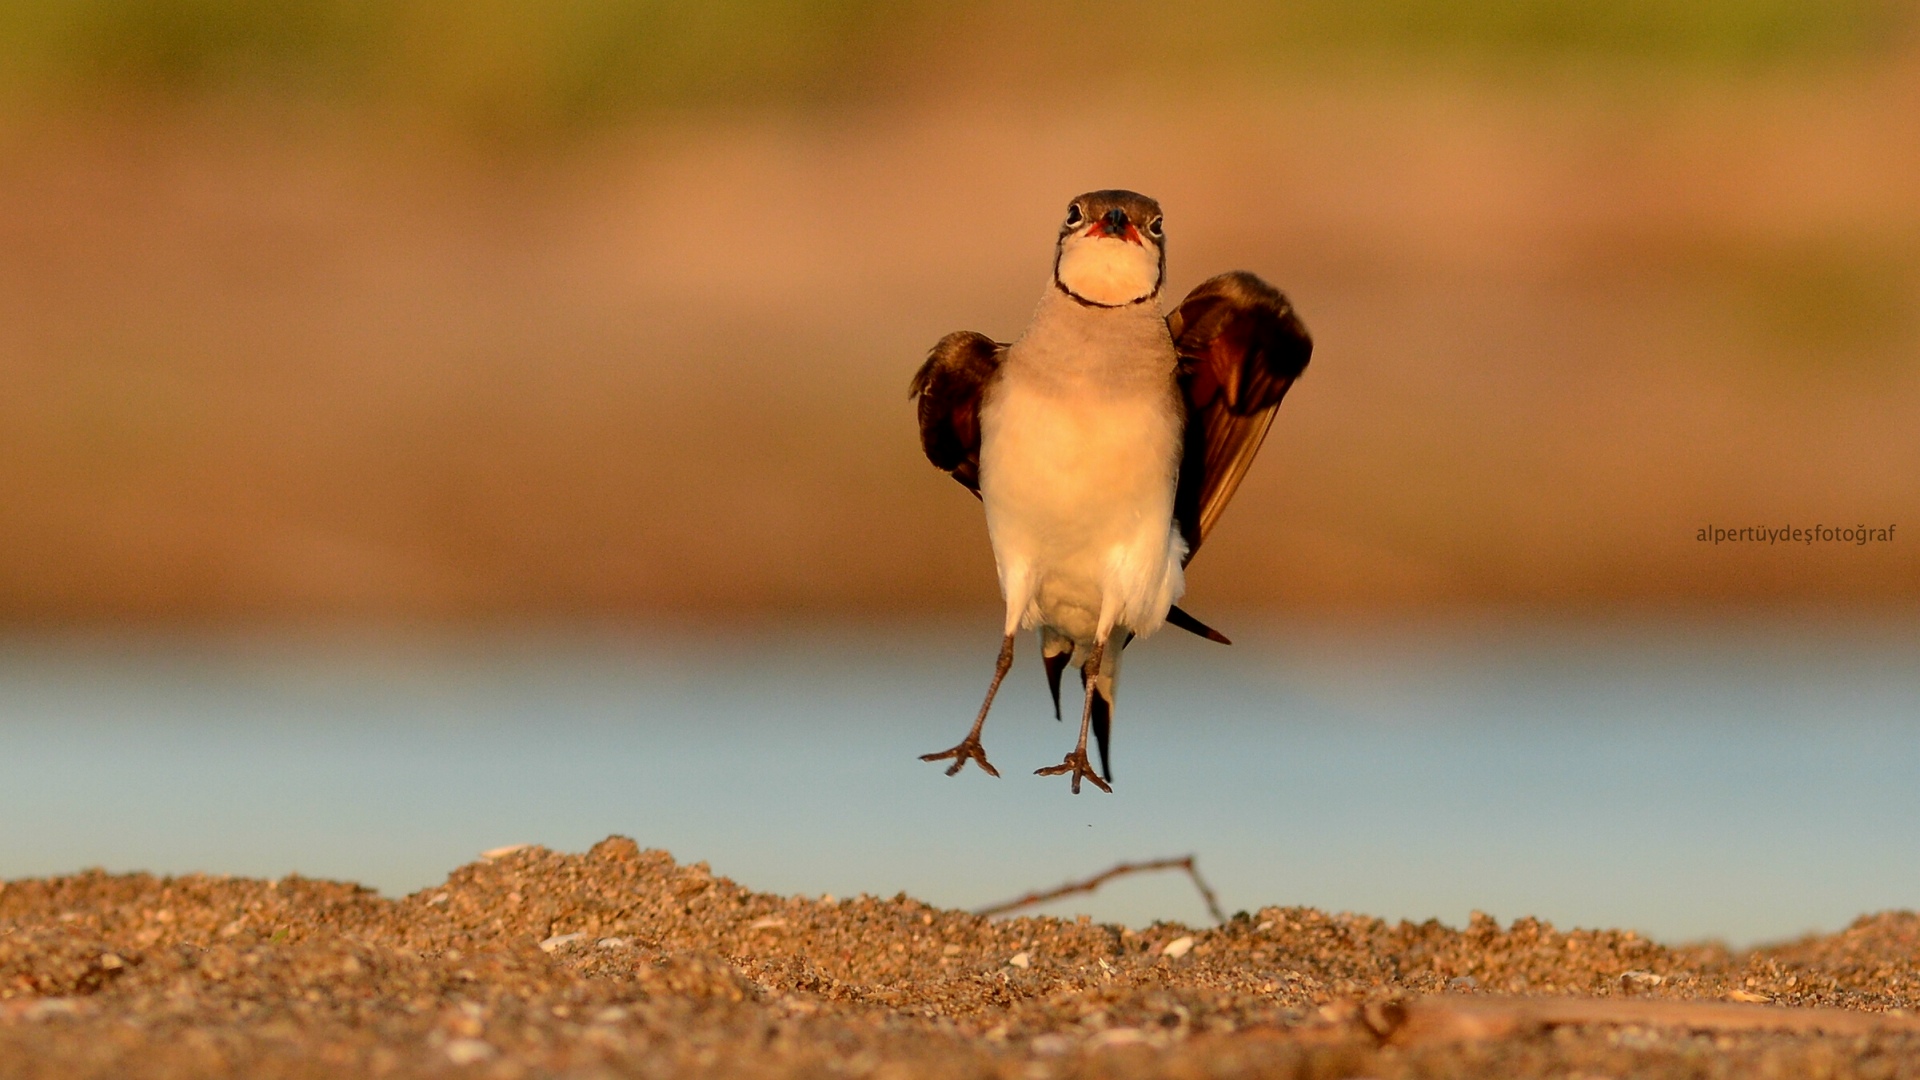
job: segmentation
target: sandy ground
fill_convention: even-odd
[[[1909,912],[1865,916],[1841,933],[1738,954],[1717,946],[1665,947],[1627,931],[1561,930],[1528,918],[1506,927],[1480,917],[1463,930],[1269,906],[1212,930],[1161,924],[1142,929],[1032,917],[992,921],[904,897],[807,898],[764,895],[616,836],[580,856],[527,847],[456,870],[443,885],[394,901],[351,883],[89,874],[0,884],[0,1077],[547,1075],[1001,1076],[1023,1078],[1163,1074],[1181,1076],[1920,1076],[1920,918]],[[1559,1022],[1541,1008],[1679,1009],[1664,1018]]]

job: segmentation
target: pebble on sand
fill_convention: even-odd
[[[462,1066],[479,1063],[493,1058],[497,1052],[493,1046],[483,1040],[471,1038],[460,1038],[449,1041],[443,1048],[444,1055],[454,1064]]]

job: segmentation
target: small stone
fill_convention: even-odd
[[[628,862],[636,860],[641,852],[638,845],[632,838],[613,834],[592,847],[589,854],[594,857],[613,861]]]
[[[749,924],[748,930],[767,930],[784,928],[787,924],[786,919],[779,917],[763,917]]]
[[[512,844],[489,849],[480,853],[481,858],[491,861],[503,858],[530,847],[532,845],[521,843],[523,844]]]
[[[482,1040],[471,1038],[457,1038],[449,1041],[443,1049],[445,1056],[456,1066],[471,1065],[491,1059],[498,1052],[490,1044]]]
[[[629,939],[618,937],[608,937],[600,939],[596,942],[597,947],[604,949],[612,949],[623,948],[630,944]]]
[[[1745,1003],[1767,1003],[1771,1000],[1767,995],[1745,990],[1738,989],[1727,992],[1726,996],[1728,1000]]]
[[[1090,1051],[1109,1047],[1148,1044],[1151,1040],[1149,1033],[1139,1028],[1127,1027],[1118,1027],[1102,1031],[1087,1040],[1084,1048]]]
[[[583,932],[555,935],[543,940],[539,944],[540,949],[545,952],[551,953],[568,944],[586,939],[588,935]]]
[[[1074,1043],[1070,1037],[1059,1034],[1046,1034],[1034,1038],[1029,1044],[1029,1049],[1033,1054],[1045,1056],[1055,1056],[1066,1053],[1073,1048]]]
[[[1029,953],[1025,951],[1021,951],[1012,955],[1007,962],[1010,966],[1022,969],[1028,969],[1031,965],[1031,957]]]
[[[962,947],[954,943],[950,943],[943,946],[942,955],[947,956],[956,956],[962,951]]]
[[[35,1024],[41,1020],[51,1020],[57,1017],[77,1017],[86,1011],[80,1001],[74,997],[41,997],[35,1001],[30,1001],[19,1012],[19,1017]]]
[[[1175,939],[1163,947],[1162,954],[1171,959],[1178,959],[1184,956],[1194,948],[1195,940],[1190,934]]]

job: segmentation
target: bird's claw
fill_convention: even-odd
[[[1072,778],[1072,793],[1078,795],[1082,778],[1089,780],[1102,791],[1111,793],[1111,786],[1093,770],[1083,747],[1068,753],[1060,765],[1037,769],[1034,775],[1047,776],[1070,774]]]
[[[977,737],[970,736],[959,744],[945,751],[922,755],[920,760],[932,762],[952,758],[954,763],[945,770],[945,775],[952,776],[960,772],[969,760],[975,761],[986,773],[996,778],[1000,775],[995,767],[987,760],[982,743]]]

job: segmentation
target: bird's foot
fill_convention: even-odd
[[[986,773],[997,778],[1001,775],[988,761],[982,744],[977,736],[971,735],[957,745],[945,751],[922,755],[920,760],[932,762],[952,758],[954,763],[945,770],[945,775],[952,776],[958,773],[969,760],[975,761]]]
[[[1048,776],[1067,774],[1072,776],[1072,792],[1078,795],[1082,778],[1090,781],[1102,791],[1111,793],[1111,786],[1094,771],[1083,747],[1068,753],[1060,765],[1042,768],[1035,771],[1035,775]]]

